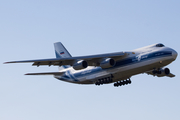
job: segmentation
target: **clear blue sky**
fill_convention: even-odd
[[[92,1],[84,0],[31,0],[27,1],[21,0],[3,0],[0,4],[0,52],[1,56],[0,63],[7,61],[46,58],[51,58],[55,57],[53,43],[61,41],[73,56],[85,55],[114,52],[130,50],[160,42],[168,46],[174,48],[178,53],[180,50],[180,1],[178,0],[116,0],[90,0]],[[114,88],[112,84],[98,87],[94,85],[77,85],[59,81],[51,76],[24,76],[25,73],[32,72],[57,71],[58,67],[32,67],[31,64],[16,64],[0,65],[0,120],[7,120],[70,120],[74,119],[79,120],[117,120],[121,119],[126,120],[180,120],[180,98],[179,93],[180,89],[179,62],[179,57],[177,60],[168,66],[175,75],[176,73],[176,77],[172,79],[168,78],[159,78],[143,74],[132,77],[132,84],[124,87]]]

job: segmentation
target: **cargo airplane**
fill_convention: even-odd
[[[32,62],[34,66],[40,66],[45,65],[52,66],[50,65],[57,66],[64,68],[58,71],[60,72],[31,73],[24,74],[26,75],[52,75],[56,78],[63,81],[72,83],[83,84],[90,84],[101,85],[105,84],[114,83],[115,88],[116,87],[124,85],[131,84],[130,78],[135,75],[142,73],[146,73],[153,76],[162,77],[166,76],[169,77],[176,77],[171,73],[169,68],[163,68],[175,60],[177,56],[177,52],[171,48],[167,47],[160,43],[133,50],[132,51],[120,52],[104,54],[94,55],[85,56],[73,57],[71,55],[63,45],[60,41],[56,43],[54,43],[56,58],[50,59],[29,60],[21,61],[17,61],[5,62],[5,64],[10,63],[27,63]]]

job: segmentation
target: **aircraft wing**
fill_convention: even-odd
[[[171,73],[167,75],[163,74],[154,74],[152,73],[153,69],[152,71],[145,72],[149,75],[151,75],[159,77],[166,77],[164,76],[169,77],[171,78],[176,76],[175,75]]]
[[[43,73],[28,73],[24,75],[62,75],[66,72],[47,72]]]
[[[97,55],[83,56],[77,57],[61,58],[46,59],[32,60],[18,61],[14,61],[6,62],[3,64],[12,63],[29,63],[33,62],[32,66],[33,65],[34,66],[47,65],[51,66],[52,65],[62,66],[63,65],[72,65],[76,62],[82,60],[86,61],[87,62],[89,66],[96,66],[93,64],[95,64],[101,61],[102,59],[107,58],[112,58],[116,60],[116,59],[120,59],[124,56],[128,54],[125,52],[117,52],[115,53],[101,54]]]

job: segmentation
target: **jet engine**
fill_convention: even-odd
[[[114,59],[110,58],[108,58],[104,60],[100,63],[100,67],[104,69],[107,68],[113,67],[116,63]]]
[[[79,61],[73,65],[73,67],[75,70],[79,70],[87,68],[88,64],[86,61],[82,60],[83,61]]]
[[[169,68],[163,68],[165,69],[161,69],[161,74],[164,75],[169,75],[170,73],[170,72]]]
[[[162,76],[166,76],[170,74],[170,72],[169,68],[164,68],[162,69],[161,69],[157,71],[153,71],[153,74],[157,74],[157,76],[161,77]]]

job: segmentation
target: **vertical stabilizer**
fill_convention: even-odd
[[[63,45],[61,42],[57,42],[55,43],[54,44],[55,50],[56,58],[65,58],[72,57],[65,47]],[[64,66],[61,67],[67,68],[71,66],[68,65],[66,65]]]

